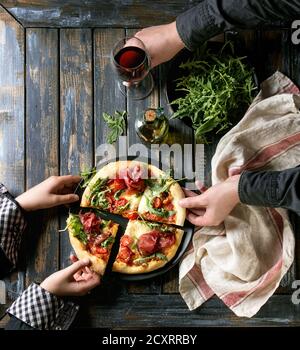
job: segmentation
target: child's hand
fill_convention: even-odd
[[[100,284],[100,276],[95,273],[88,267],[90,263],[89,259],[84,259],[82,260],[78,260],[68,267],[64,269],[54,273],[47,278],[42,282],[40,286],[44,289],[53,294],[59,296],[81,296],[86,295],[89,291],[95,287]]]
[[[180,200],[179,205],[190,210],[187,215],[187,219],[193,224],[199,226],[217,226],[223,222],[237,204],[240,202],[238,192],[239,175],[235,175],[223,182],[213,186],[200,195],[196,195],[193,191],[184,190],[188,198]]]
[[[52,176],[47,179],[19,196],[15,199],[25,211],[31,211],[35,210],[48,208],[60,205],[74,202],[79,200],[78,195],[73,194],[74,186],[81,180],[80,176],[67,175],[65,176]]]

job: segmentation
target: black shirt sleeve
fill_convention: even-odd
[[[298,215],[300,215],[300,167],[298,167],[280,171],[246,171],[242,173],[239,182],[239,197],[242,203],[253,205],[268,207],[279,207],[287,209],[294,212]]]
[[[189,50],[193,50],[202,43],[212,37],[226,30],[231,30],[237,28],[245,28],[252,29],[260,25],[273,24],[280,21],[289,22],[300,17],[300,0],[207,0],[203,0],[196,6],[178,16],[176,20],[176,24],[178,33],[185,45]]]

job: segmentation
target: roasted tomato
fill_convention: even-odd
[[[120,240],[120,245],[125,247],[131,245],[133,241],[132,239],[133,238],[128,235],[123,235]]]
[[[119,198],[121,199],[116,200],[114,204],[115,208],[118,209],[118,207],[122,207],[126,205],[128,202],[128,200],[124,198]]]
[[[131,260],[133,255],[134,255],[132,251],[131,251],[129,247],[121,245],[120,250],[118,254],[118,255],[117,259],[122,261],[126,263],[129,263]]]
[[[162,206],[163,202],[161,198],[157,197],[156,196],[153,200],[153,207],[157,209],[162,208]]]
[[[116,192],[120,190],[126,189],[126,185],[124,179],[113,179],[115,180],[110,180],[109,185],[109,187],[114,191],[112,192]]]
[[[130,220],[136,220],[139,216],[137,212],[133,211],[128,211],[127,213],[123,214],[124,216]]]

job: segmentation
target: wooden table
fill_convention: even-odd
[[[156,89],[150,97],[140,103],[128,100],[118,92],[109,62],[109,55],[113,44],[124,35],[134,33],[136,28],[169,21],[194,2],[165,1],[163,6],[160,2],[133,1],[133,5],[107,6],[105,1],[89,1],[82,5],[80,1],[72,1],[72,6],[59,5],[59,1],[25,1],[1,1],[0,14],[0,179],[15,196],[51,175],[64,174],[76,174],[82,169],[94,166],[96,158],[96,148],[106,140],[107,129],[101,117],[103,111],[128,110],[128,146],[139,141],[133,128],[135,116],[147,107],[165,106],[169,114],[164,88],[167,64],[154,70]],[[190,312],[178,292],[178,270],[174,269],[165,275],[152,280],[136,283],[127,283],[114,280],[101,286],[84,299],[76,327],[102,327],[125,328],[181,326],[227,326],[300,325],[300,307],[291,303],[292,282],[300,276],[300,262],[299,237],[297,237],[296,260],[277,292],[253,319],[238,318],[215,297],[196,311]],[[69,264],[70,245],[66,233],[57,233],[65,224],[66,210],[61,208],[34,213],[29,219],[30,230],[26,235],[20,268],[6,279],[8,291],[8,306],[31,281],[40,281],[53,272]],[[239,33],[253,59],[260,82],[278,69],[289,76],[300,86],[300,46],[291,45],[289,30],[267,30],[263,31],[248,31]],[[192,130],[179,121],[171,122],[174,141],[182,143],[194,143]],[[210,182],[210,160],[216,146],[216,142],[205,146],[205,180],[208,186]],[[160,6],[164,16],[154,16],[152,6]],[[6,322],[6,318],[0,322],[2,327]],[[6,308],[1,306],[0,312]]]

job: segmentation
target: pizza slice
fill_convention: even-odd
[[[88,185],[83,194],[81,203],[81,207],[91,207],[121,215],[129,219],[135,219],[138,217],[137,210],[143,193],[145,188],[145,183],[144,178],[148,171],[148,165],[144,163],[133,161],[120,161],[118,162],[110,163],[97,172]]]
[[[171,224],[175,224],[180,226],[184,225],[186,214],[186,210],[178,205],[178,201],[183,198],[185,198],[183,191],[178,183],[168,175],[156,167],[151,165],[150,168],[151,177],[147,181],[147,185],[139,205],[138,212],[140,216],[146,220]]]
[[[70,214],[67,220],[67,225],[69,232],[69,236],[70,242],[76,254],[79,259],[89,258],[91,262],[91,268],[98,274],[103,275],[105,271],[118,228],[119,225],[109,220],[104,220],[93,211],[86,212],[80,212],[78,215]]]
[[[121,273],[132,274],[147,273],[162,267],[174,257],[181,242],[184,231],[168,225],[136,220],[131,220],[128,224],[125,232],[120,241],[119,251],[113,266],[113,271]]]

